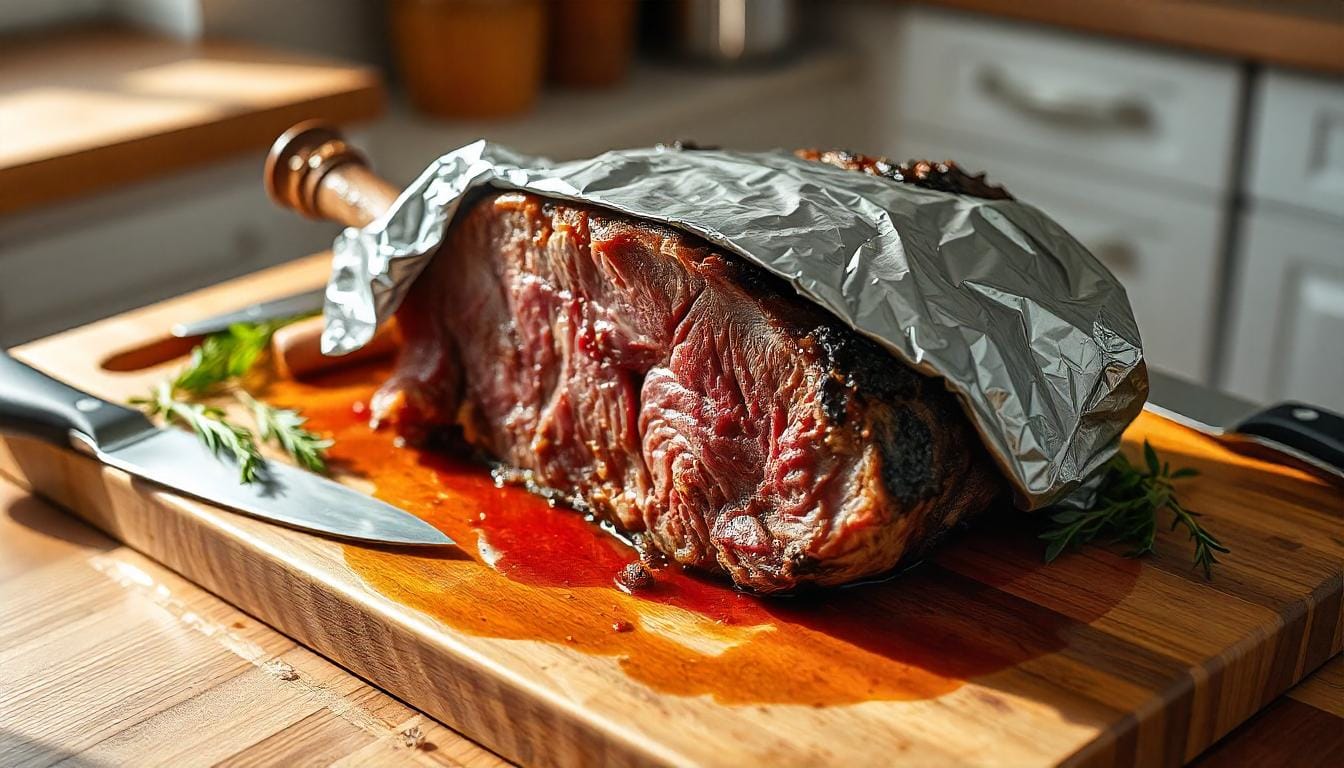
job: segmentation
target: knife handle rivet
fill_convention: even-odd
[[[1317,420],[1320,416],[1319,412],[1310,408],[1299,407],[1292,410],[1292,415],[1296,420],[1301,421],[1308,422]]]
[[[98,409],[102,406],[102,402],[93,398],[81,398],[74,403],[74,407],[79,411],[83,413],[90,413]]]

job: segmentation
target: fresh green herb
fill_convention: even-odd
[[[192,350],[189,363],[172,382],[174,390],[200,396],[245,375],[268,347],[275,331],[299,318],[291,318],[254,324],[235,324],[224,332],[210,335]]]
[[[311,471],[322,473],[326,471],[325,452],[334,442],[329,439],[324,439],[303,427],[307,420],[297,410],[276,408],[260,401],[240,390],[236,394],[240,401],[249,407],[259,428],[261,441],[271,441],[278,445],[300,465]]]
[[[1194,544],[1194,563],[1203,569],[1206,578],[1211,578],[1211,567],[1218,562],[1215,554],[1230,551],[1198,522],[1199,514],[1185,508],[1176,495],[1173,481],[1198,475],[1194,469],[1182,468],[1172,471],[1169,464],[1160,461],[1152,446],[1144,440],[1144,467],[1135,466],[1122,454],[1117,454],[1107,465],[1092,509],[1084,510],[1069,509],[1056,512],[1050,518],[1053,525],[1039,537],[1047,543],[1044,559],[1051,562],[1067,549],[1079,547],[1099,539],[1132,545],[1127,556],[1136,557],[1148,554],[1154,549],[1160,510],[1166,509],[1172,513],[1171,531],[1184,526]]]
[[[258,442],[273,442],[304,468],[317,472],[326,471],[325,453],[332,443],[305,428],[306,419],[296,410],[275,408],[257,400],[236,386],[266,352],[274,332],[301,317],[252,324],[235,324],[225,332],[210,335],[192,350],[188,364],[172,379],[158,384],[147,397],[132,398],[130,402],[141,407],[147,414],[186,425],[215,455],[228,456],[239,464],[241,482],[246,484],[257,480],[265,461],[258,448]],[[230,420],[222,409],[194,401],[198,398],[231,394],[249,409],[261,438],[250,428]]]
[[[257,480],[264,461],[251,430],[228,421],[223,411],[218,408],[184,401],[177,397],[170,382],[165,381],[155,386],[149,397],[133,397],[130,402],[141,407],[148,414],[184,424],[194,432],[205,446],[217,456],[227,456],[239,465],[241,483],[247,484]]]

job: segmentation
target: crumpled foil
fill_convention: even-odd
[[[361,347],[393,313],[436,250],[463,201],[478,188],[512,189],[596,205],[691,232],[789,281],[799,292],[923,373],[942,377],[960,401],[1014,489],[1018,507],[1036,509],[1064,498],[1115,454],[1120,434],[1141,409],[1148,389],[1138,330],[1124,290],[1112,274],[1055,222],[1031,205],[938,192],[801,159],[785,152],[682,151],[662,148],[612,151],[590,159],[555,163],[480,140],[440,157],[412,184],[382,218],[361,229],[348,229],[335,240],[332,276],[327,289],[322,351],[340,355]]]

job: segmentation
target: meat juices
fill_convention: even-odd
[[[920,375],[765,272],[684,233],[612,212],[510,191],[485,195],[458,214],[440,250],[396,314],[406,342],[393,374],[373,402],[376,415],[412,439],[422,439],[439,427],[458,426],[468,442],[628,532],[643,532],[649,544],[680,564],[727,574],[737,585],[760,592],[788,591],[803,585],[835,585],[881,574],[927,549],[941,534],[987,507],[1003,484],[967,418],[939,380]]]

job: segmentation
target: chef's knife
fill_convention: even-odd
[[[319,312],[323,306],[325,289],[314,289],[254,304],[211,317],[172,326],[171,335],[143,342],[117,351],[99,362],[104,369],[121,372],[134,371],[161,364],[187,354],[192,346],[208,335],[226,331],[237,323],[254,323],[298,317]]]
[[[1344,417],[1323,408],[1295,402],[1287,402],[1264,408],[1237,397],[1149,369],[1150,391],[1146,408],[1181,424],[1218,438],[1245,440],[1297,460],[1340,479],[1344,479]]]
[[[176,324],[171,328],[172,335],[179,338],[197,337],[225,331],[233,325],[240,323],[255,323],[310,314],[323,310],[325,287],[308,291],[257,303],[235,310],[193,322]]]
[[[217,457],[185,430],[156,428],[143,413],[88,395],[0,352],[0,432],[16,433],[88,452],[104,463],[164,487],[254,517],[292,527],[346,539],[385,544],[414,545],[446,545],[455,543],[440,531],[407,512],[309,472],[271,461],[260,480],[250,484],[240,484],[237,467]]]

